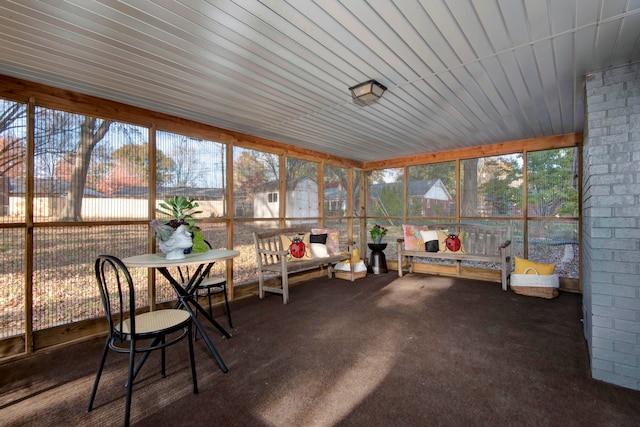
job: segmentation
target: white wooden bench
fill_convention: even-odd
[[[398,239],[398,275],[402,278],[404,262],[408,262],[409,272],[413,272],[415,263],[428,259],[443,259],[456,261],[456,275],[461,277],[461,261],[474,261],[500,264],[501,270],[501,281],[503,291],[508,290],[508,281],[511,271],[511,227],[456,223],[454,224],[436,224],[428,226],[429,230],[445,230],[449,233],[459,234],[464,231],[464,243],[466,253],[454,252],[426,252],[423,247],[422,250],[408,250],[404,248],[405,239]]]
[[[293,228],[273,229],[266,230],[259,232],[253,232],[253,236],[257,258],[259,281],[259,298],[264,298],[265,292],[283,294],[283,304],[287,304],[289,300],[288,273],[318,268],[326,268],[328,277],[332,278],[334,274],[334,263],[350,260],[350,280],[355,282],[353,255],[353,244],[349,241],[348,248],[348,253],[335,254],[328,257],[291,261],[287,261],[288,250],[282,244],[281,235],[292,236],[297,234],[302,235],[311,231],[311,227],[291,227]],[[265,273],[279,273],[281,280],[281,287],[265,286]]]

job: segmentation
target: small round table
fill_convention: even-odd
[[[387,243],[368,243],[368,246],[371,250],[370,258],[368,268],[368,273],[379,274],[386,273],[388,272],[385,255],[383,251],[387,247]]]

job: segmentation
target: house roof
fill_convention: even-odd
[[[427,180],[411,180],[408,184],[408,196],[410,197],[427,198],[430,190],[436,185],[440,185],[446,194],[450,199],[450,194],[440,179],[429,179]],[[397,181],[399,182],[385,183],[377,183],[370,186],[370,194],[372,198],[376,198],[380,197],[383,190],[385,189],[389,189],[404,193],[404,181]]]
[[[56,178],[34,178],[34,193],[38,196],[42,197],[43,196],[66,196],[69,189],[69,182],[60,180]],[[24,195],[26,192],[26,181],[21,178],[11,178],[9,181],[9,193],[14,196],[19,195]],[[85,188],[82,194],[86,197],[108,197],[103,193],[89,188]]]
[[[320,2],[141,2],[130,0],[103,2],[89,0],[81,3],[67,2],[1,2],[0,7],[0,74],[113,100],[236,131],[363,162],[389,159],[518,140],[579,132],[584,128],[584,79],[589,73],[640,60],[640,2],[623,0],[575,0],[529,1],[381,0],[373,2],[328,0]],[[378,102],[362,108],[351,102],[348,87],[373,78],[389,88]]]

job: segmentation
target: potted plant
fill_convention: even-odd
[[[374,243],[378,244],[381,243],[383,237],[387,234],[388,230],[388,229],[377,224],[375,224],[373,228],[370,231],[371,238],[372,238]]]
[[[192,252],[205,252],[209,249],[204,242],[204,238],[199,227],[196,226],[194,216],[203,212],[200,210],[196,210],[200,205],[192,199],[188,199],[182,196],[176,196],[165,199],[159,206],[155,212],[170,218],[168,221],[166,218],[158,218],[152,221],[151,225],[155,232],[155,237],[158,239],[161,250],[177,251],[177,245],[187,244],[179,240],[183,240],[181,236],[176,235],[176,232],[183,233],[189,233],[192,238],[192,245],[189,247]],[[189,249],[185,249],[188,253]]]

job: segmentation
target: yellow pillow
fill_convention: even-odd
[[[539,263],[531,261],[517,257],[515,257],[515,265],[514,274],[525,274],[525,270],[528,268],[533,268],[537,271],[539,275],[553,275],[556,264],[547,264]],[[526,274],[534,274],[536,273],[530,270]]]
[[[354,248],[353,251],[353,257],[356,264],[360,262],[359,252],[358,248]],[[340,262],[348,264],[350,263],[350,259],[346,260]],[[345,251],[344,252],[340,252],[340,254],[349,254],[349,252]]]
[[[311,250],[310,241],[310,233],[305,233],[304,235],[292,236],[291,237],[283,235],[280,236],[281,238],[283,249],[289,251],[287,258],[288,261],[295,261],[308,260],[313,258]],[[295,242],[296,244],[292,249],[292,244],[294,244],[294,239],[300,239],[300,242]]]

